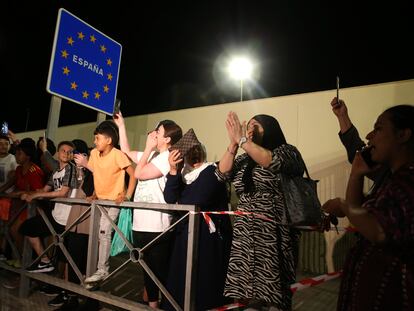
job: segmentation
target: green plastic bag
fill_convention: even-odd
[[[120,230],[131,244],[133,243],[132,224],[132,213],[131,209],[122,208],[119,215],[118,222],[118,227]],[[118,232],[115,231],[114,237],[113,237],[111,245],[111,250],[110,255],[115,256],[123,252],[129,251],[128,247],[125,244],[123,239],[119,236]]]

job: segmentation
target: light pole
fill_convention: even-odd
[[[229,63],[228,67],[228,71],[230,75],[232,78],[240,81],[240,102],[244,101],[243,100],[243,84],[244,80],[248,79],[252,76],[253,66],[251,62],[248,58],[244,57],[234,57]]]

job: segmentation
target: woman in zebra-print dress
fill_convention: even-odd
[[[230,178],[233,182],[239,198],[238,211],[250,212],[256,214],[251,216],[240,216],[235,218],[233,240],[224,294],[229,297],[241,300],[251,305],[265,305],[273,307],[272,310],[290,310],[292,297],[290,286],[295,280],[295,261],[297,256],[296,252],[299,235],[298,231],[280,224],[286,224],[286,210],[284,206],[284,198],[279,176],[280,171],[293,175],[302,175],[304,167],[299,160],[301,156],[299,152],[294,146],[287,144],[283,133],[276,119],[267,115],[257,115],[250,120],[246,128],[245,121],[242,126],[235,112],[230,112],[226,121],[226,125],[230,141],[230,145],[220,161],[219,168],[224,178]],[[234,159],[239,147],[246,152]]]

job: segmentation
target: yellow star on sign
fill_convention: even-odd
[[[96,39],[94,35],[91,35],[90,37],[90,41],[94,43],[95,43]]]
[[[69,55],[66,50],[62,50],[61,52],[61,56],[64,58],[67,58],[68,54]]]
[[[107,48],[103,45],[102,46],[101,44],[100,49],[104,54],[106,52]]]
[[[113,76],[112,75],[110,72],[108,75],[107,73],[107,76],[108,80],[112,81]]]
[[[109,88],[106,84],[103,88],[105,93],[108,93],[109,89]]]
[[[76,90],[78,86],[75,82],[75,81],[71,83],[71,89]]]
[[[84,36],[83,32],[78,32],[78,38],[82,40],[84,39],[85,35]]]
[[[81,97],[88,99],[89,93],[87,91],[83,91],[82,94],[83,96]]]
[[[70,69],[66,66],[62,68],[63,70],[63,74],[68,75],[69,75]]]
[[[73,37],[68,37],[67,39],[67,43],[72,46],[73,46],[74,41],[75,42],[72,38]]]
[[[107,65],[111,66],[112,64],[112,62],[110,58],[109,57],[106,61]]]
[[[95,95],[95,99],[98,99],[99,100],[101,95],[100,94],[99,92],[95,92],[94,95]]]

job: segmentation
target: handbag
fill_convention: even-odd
[[[321,205],[317,193],[317,180],[311,179],[305,163],[301,157],[301,159],[307,177],[301,176],[294,176],[282,173],[281,173],[281,181],[285,203],[286,212],[289,225],[296,226],[310,226],[319,225],[322,219],[322,214]]]
[[[132,224],[131,220],[132,214],[131,209],[127,208],[122,208],[119,215],[118,222],[118,227],[125,237],[129,242],[133,243]],[[111,245],[111,250],[110,255],[115,256],[123,252],[130,251],[126,245],[123,240],[116,231],[113,238]]]

